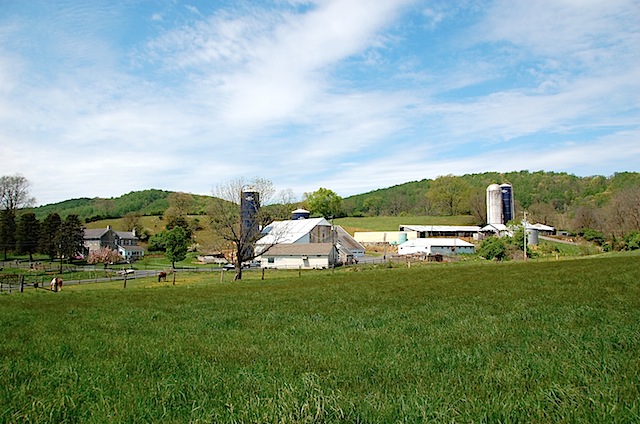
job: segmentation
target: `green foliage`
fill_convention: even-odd
[[[640,249],[640,231],[632,231],[624,237],[625,244],[626,248],[626,250],[635,250]]]
[[[58,213],[52,212],[44,220],[40,228],[41,233],[40,236],[40,245],[39,250],[40,252],[49,256],[50,260],[52,260],[57,256],[59,248],[58,241],[58,234],[63,221]]]
[[[342,198],[333,191],[325,188],[320,188],[314,192],[304,194],[305,199],[304,202],[306,206],[312,214],[328,218],[329,217],[336,217],[341,214]]]
[[[470,187],[468,183],[462,178],[451,175],[437,177],[432,183],[426,195],[431,205],[442,215],[446,215],[450,216],[470,211],[465,203],[469,193]]]
[[[71,214],[62,223],[57,237],[57,241],[59,248],[59,254],[68,261],[69,261],[84,251],[84,228],[78,216]]]
[[[602,232],[593,229],[587,228],[583,228],[578,234],[586,240],[594,243],[601,246],[605,243],[605,238]]]
[[[161,190],[151,189],[141,191],[131,192],[120,197],[107,199],[99,198],[90,199],[86,198],[74,199],[54,204],[46,205],[35,208],[34,211],[39,219],[43,219],[48,213],[55,212],[64,218],[71,214],[78,215],[81,220],[88,222],[117,217],[122,217],[128,213],[137,213],[143,215],[162,215],[169,207],[169,196],[176,193]],[[194,200],[189,206],[188,214],[202,214],[211,198],[207,196],[190,195]]]
[[[16,245],[16,224],[15,211],[11,209],[2,209],[0,212],[0,249],[4,254],[4,260],[7,260],[7,255],[9,251],[13,251]]]
[[[183,261],[186,257],[189,239],[188,238],[185,229],[179,226],[176,226],[170,230],[166,231],[164,236],[165,248],[165,257],[172,263],[172,267],[175,268],[175,262]]]
[[[147,250],[151,252],[166,252],[166,244],[165,240],[166,232],[160,232],[150,237],[148,246]]]
[[[31,259],[33,254],[37,252],[39,243],[40,233],[40,224],[34,213],[25,213],[20,216],[16,230],[17,248],[17,253],[22,254],[29,254]]]
[[[480,256],[488,260],[497,260],[501,261],[507,259],[507,247],[506,243],[502,238],[494,237],[490,237],[483,240],[477,252],[479,256]]]
[[[380,269],[346,272],[277,273],[263,282],[258,276],[241,284],[220,283],[218,274],[180,275],[177,288],[150,280],[133,280],[125,290],[121,284],[67,286],[57,294],[42,290],[2,297],[0,315],[4,333],[0,345],[0,422],[196,422],[207,423],[276,422],[280,423],[467,422],[541,423],[562,422],[610,423],[638,422],[640,371],[640,269],[634,256],[537,263],[472,264]]]

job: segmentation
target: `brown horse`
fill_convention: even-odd
[[[63,281],[62,279],[58,277],[58,278],[55,277],[51,280],[50,285],[50,290],[55,292],[60,291],[61,291],[63,283]]]
[[[158,282],[164,281],[166,282],[167,273],[165,271],[161,271],[158,275]]]

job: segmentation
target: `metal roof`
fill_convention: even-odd
[[[288,244],[295,243],[303,237],[310,233],[316,226],[332,226],[325,218],[311,218],[306,219],[279,221],[274,221],[262,230],[265,236],[258,240],[256,244],[264,244],[268,245],[277,244]]]
[[[400,228],[404,231],[431,232],[479,232],[481,227],[477,226],[457,226],[435,225],[400,225]]]
[[[404,247],[417,246],[425,247],[429,246],[446,247],[474,247],[473,244],[460,239],[452,238],[418,238],[416,239],[412,239],[405,242],[399,245]]]
[[[272,246],[269,250],[261,255],[262,257],[277,256],[321,256],[326,256],[330,255],[332,250],[335,247],[330,243],[305,243],[303,244],[281,244]]]

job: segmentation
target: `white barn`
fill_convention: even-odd
[[[473,254],[475,251],[475,247],[473,244],[457,238],[419,238],[417,239],[409,240],[398,246],[398,252],[400,255],[421,254],[431,255],[436,254],[448,255],[461,254]]]
[[[332,243],[308,243],[304,244],[286,244],[274,245],[261,255],[261,267],[266,268],[289,269],[325,269],[337,264],[339,256],[337,248]]]

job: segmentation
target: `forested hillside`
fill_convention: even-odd
[[[70,214],[74,214],[84,221],[89,221],[122,217],[130,213],[142,215],[162,215],[169,207],[168,199],[172,192],[154,189],[131,192],[120,197],[107,199],[103,198],[84,198],[68,200],[63,202],[37,207],[34,211],[38,219],[42,219],[52,212],[56,212],[64,218]],[[204,212],[207,203],[211,198],[206,196],[192,195],[194,201],[190,206],[189,214],[199,214]]]
[[[617,173],[609,177],[602,176],[580,177],[566,173],[518,171],[501,174],[492,172],[459,176],[444,176],[431,180],[415,181],[346,198],[343,203],[343,213],[348,216],[405,215],[472,215],[478,224],[486,222],[486,187],[493,183],[509,183],[513,185],[517,216],[521,217],[525,209],[532,220],[565,229],[578,230],[582,228],[595,228],[610,234],[622,234],[640,227],[640,173],[630,172]]]
[[[474,223],[483,224],[486,220],[486,187],[493,183],[509,183],[513,185],[516,208],[516,216],[521,217],[525,209],[529,214],[530,220],[551,225],[557,228],[578,231],[584,228],[593,228],[609,235],[623,234],[640,228],[640,173],[630,172],[617,173],[609,177],[601,176],[580,177],[566,173],[518,171],[501,174],[492,172],[459,176],[442,176],[432,180],[424,179],[345,198],[342,203],[342,216],[437,216],[472,215]],[[34,211],[40,221],[53,211],[64,217],[74,213],[85,222],[112,217],[122,217],[128,214],[147,215],[160,215],[165,213],[171,204],[169,196],[179,196],[179,193],[151,189],[127,194],[117,198],[74,199],[55,204],[38,207]],[[184,207],[187,214],[204,214],[213,197],[189,195]]]

